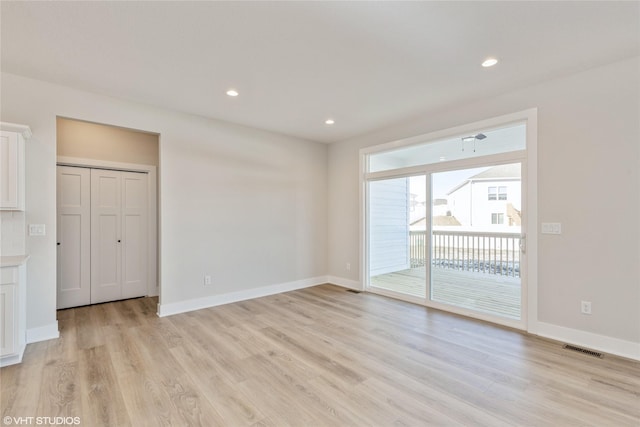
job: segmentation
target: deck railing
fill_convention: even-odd
[[[520,241],[521,235],[517,233],[500,233],[457,231],[434,231],[431,242],[432,266],[443,268],[500,275],[505,276],[520,277]],[[426,251],[428,239],[425,231],[410,231],[410,259],[412,268],[424,266],[426,261]]]

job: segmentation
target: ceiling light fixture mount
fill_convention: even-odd
[[[240,93],[236,90],[234,89],[230,89],[226,91],[226,94],[231,97],[237,97],[239,94]]]
[[[466,136],[461,138],[462,142],[462,151],[464,151],[464,143],[467,142],[472,142],[473,140],[474,146],[473,150],[475,153],[476,149],[476,141],[481,140],[487,138],[486,135],[482,134],[483,133],[478,133],[478,134]]]
[[[488,58],[484,60],[481,65],[486,68],[491,67],[497,64],[498,62],[499,61],[495,58]]]

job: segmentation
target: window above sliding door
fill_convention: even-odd
[[[526,146],[526,126],[523,122],[489,130],[475,131],[463,134],[427,142],[417,142],[405,147],[392,149],[370,154],[367,159],[367,172],[378,172],[439,163],[524,150]]]

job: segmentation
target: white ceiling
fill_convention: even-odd
[[[640,2],[177,2],[1,2],[0,6],[1,24],[1,70],[82,89],[323,142],[339,141],[420,116],[545,80],[640,54]],[[492,69],[483,69],[479,64],[490,55],[502,61]],[[232,86],[241,93],[237,98],[228,98],[224,92]],[[323,123],[329,116],[337,121],[332,127]]]

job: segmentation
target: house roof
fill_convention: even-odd
[[[448,216],[441,215],[437,216],[432,216],[432,226],[459,226],[462,224],[453,216]],[[423,217],[418,220],[410,224],[410,226],[415,227],[421,226],[426,228],[426,219],[427,218]]]
[[[474,181],[504,180],[507,179],[521,179],[521,164],[519,163],[512,164],[498,165],[472,176],[461,182],[450,190],[447,194],[448,196],[463,187],[467,184]]]
[[[483,180],[499,178],[512,178],[521,179],[521,163],[515,163],[513,164],[508,164],[495,166],[490,168],[485,171],[472,176],[467,180]]]

